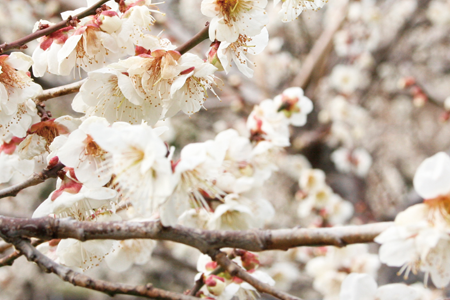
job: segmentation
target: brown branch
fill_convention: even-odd
[[[393,224],[389,222],[327,228],[301,228],[269,230],[224,231],[204,230],[180,226],[170,227],[163,227],[159,221],[138,222],[134,221],[106,222],[80,222],[67,219],[41,218],[31,219],[0,216],[0,234],[9,237],[34,237],[46,240],[72,238],[82,241],[97,239],[111,239],[118,240],[143,238],[144,239],[167,240],[184,244],[196,248],[205,254],[213,250],[225,247],[238,248],[250,251],[281,250],[302,246],[319,246],[330,245],[340,247],[350,244],[372,242],[374,238]]]
[[[21,256],[22,256],[22,254],[21,252],[16,250],[17,251],[15,251],[7,256],[0,259],[0,267],[12,265],[15,260]],[[36,240],[31,243],[34,247],[44,242],[45,241],[40,240]]]
[[[245,281],[251,285],[260,292],[269,294],[277,298],[284,300],[301,300],[301,299],[288,294],[284,292],[278,290],[266,283],[262,282],[245,271],[245,270],[229,259],[226,253],[218,251],[218,252],[212,255],[211,257],[228,272],[231,276],[235,276]]]
[[[316,67],[321,60],[327,52],[331,50],[330,46],[334,35],[341,26],[345,20],[346,16],[348,1],[345,1],[341,6],[337,12],[333,16],[333,20],[332,24],[325,29],[315,43],[313,47],[304,61],[302,67],[296,77],[291,82],[290,86],[299,86],[305,89]]]
[[[55,274],[65,281],[71,283],[75,286],[83,287],[105,293],[111,296],[118,294],[132,295],[150,298],[173,300],[193,300],[198,298],[180,294],[155,288],[151,284],[135,286],[126,284],[115,283],[94,279],[83,274],[74,271],[69,268],[58,264],[38,251],[26,240],[18,239],[12,239],[11,241],[18,250],[26,256],[28,260],[34,262],[46,272]]]
[[[6,51],[14,49],[19,49],[25,44],[38,38],[43,36],[48,35],[58,30],[71,25],[74,19],[75,20],[83,18],[87,16],[95,14],[97,9],[103,4],[109,0],[101,0],[92,6],[88,8],[84,11],[74,16],[69,17],[67,20],[64,20],[54,25],[48,27],[44,29],[38,30],[35,32],[17,40],[13,42],[0,45],[0,54]]]
[[[209,24],[207,24],[204,28],[188,41],[181,46],[176,49],[176,51],[181,52],[179,53],[183,54],[187,52],[203,41],[209,38]]]
[[[55,166],[48,169],[44,169],[41,173],[35,173],[32,177],[23,182],[13,186],[0,190],[0,198],[12,196],[16,196],[20,191],[28,187],[36,185],[43,182],[49,178],[54,178],[58,175],[56,174],[65,166],[61,163],[57,163]]]
[[[86,80],[87,79],[84,79],[79,81],[65,85],[45,90],[39,95],[35,98],[35,103],[39,104],[40,103],[52,98],[56,98],[57,97],[74,93],[77,93],[80,89],[82,85]]]

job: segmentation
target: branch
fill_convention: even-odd
[[[163,227],[159,221],[133,222],[129,221],[111,222],[80,222],[67,219],[41,218],[31,219],[0,216],[0,234],[9,237],[34,237],[46,240],[72,238],[82,241],[97,239],[111,239],[118,240],[143,238],[144,239],[167,240],[184,244],[196,248],[204,253],[209,253],[213,250],[225,247],[238,248],[250,251],[281,250],[302,246],[319,246],[330,245],[340,247],[350,244],[373,242],[374,238],[393,224],[392,222],[376,223],[357,226],[344,226],[328,228],[301,228],[269,230],[222,231],[212,230],[203,230],[181,226],[169,227]]]
[[[338,10],[333,17],[333,21],[331,25],[326,28],[322,33],[307,56],[300,71],[295,78],[291,82],[290,86],[299,86],[304,89],[306,88],[313,72],[318,64],[325,55],[326,52],[331,50],[330,47],[333,37],[337,31],[341,26],[345,20],[347,11],[348,1],[345,1]]]
[[[0,259],[0,267],[12,265],[15,260],[21,256],[22,256],[22,254],[21,252],[16,250],[17,251],[15,251],[7,256]],[[36,240],[32,242],[31,245],[36,246],[44,242],[45,241],[40,240]]]
[[[235,276],[245,281],[254,287],[260,292],[269,294],[277,298],[284,300],[300,300],[302,299],[293,296],[281,291],[279,291],[268,284],[262,282],[256,278],[252,276],[239,266],[227,257],[226,253],[222,252],[219,252],[211,257],[228,272],[231,276]]]
[[[0,190],[0,198],[12,196],[16,196],[20,191],[28,187],[36,185],[43,182],[49,178],[54,178],[58,175],[56,174],[65,167],[62,163],[58,163],[54,166],[49,169],[45,169],[39,173],[35,173],[32,177],[25,181],[16,185]]]
[[[83,274],[74,271],[69,268],[58,264],[35,249],[28,241],[20,239],[12,239],[11,241],[18,250],[26,256],[28,260],[34,262],[46,272],[55,274],[65,281],[69,282],[76,286],[82,287],[102,292],[111,296],[118,294],[132,295],[150,298],[173,300],[194,300],[198,298],[154,288],[151,284],[135,286],[124,284],[107,282],[107,281],[93,279]]]
[[[52,98],[56,98],[57,97],[74,93],[77,93],[82,85],[86,80],[87,79],[84,79],[79,81],[65,85],[45,90],[39,95],[35,98],[35,103],[39,104],[40,103]]]
[[[24,37],[17,40],[11,43],[5,43],[0,46],[0,54],[4,53],[4,52],[9,50],[21,48],[25,44],[31,41],[43,36],[48,35],[58,30],[68,26],[75,20],[83,18],[87,16],[95,14],[97,9],[103,4],[109,0],[101,0],[92,6],[88,8],[84,11],[74,16],[69,17],[67,20],[64,20],[52,26],[37,31]]]
[[[1,243],[0,244],[0,253],[2,253],[6,251],[7,250],[12,247],[12,245],[8,243],[3,242]]]
[[[209,24],[207,24],[204,28],[188,41],[184,44],[175,50],[183,54],[187,52],[203,41],[209,38]]]

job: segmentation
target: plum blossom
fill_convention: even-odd
[[[374,240],[381,244],[380,253],[380,260],[390,266],[402,266],[401,272],[405,272],[405,278],[411,271],[415,273],[420,270],[425,272],[427,280],[428,275],[437,287],[445,287],[450,281],[450,256],[448,250],[450,245],[448,216],[449,214],[448,207],[450,188],[448,184],[448,178],[450,178],[450,158],[446,153],[440,152],[424,161],[418,168],[414,177],[414,186],[419,195],[425,198],[423,203],[414,205],[397,215],[394,226],[387,229]]]
[[[279,13],[280,19],[281,17],[282,22],[291,22],[300,15],[303,11],[307,9],[312,10],[317,10],[323,7],[328,0],[282,0],[282,7]],[[273,5],[277,5],[281,0],[275,0]]]
[[[152,128],[145,124],[139,125],[130,125],[126,123],[116,123],[111,127],[107,127],[98,125],[90,127],[92,130],[91,135],[99,146],[109,152],[111,156],[107,162],[113,174],[115,175],[113,183],[120,192],[122,198],[128,199],[132,202],[138,213],[146,214],[150,215],[156,212],[159,207],[172,193],[173,187],[171,166],[167,156],[168,151],[163,141],[159,138],[157,130]]]
[[[80,127],[69,135],[62,146],[52,154],[56,155],[63,164],[68,167],[74,168],[75,175],[79,181],[87,186],[96,186],[100,187],[105,185],[110,179],[110,175],[103,166],[103,164],[106,159],[106,153],[95,141],[90,134],[90,125],[98,123],[106,126],[110,124],[105,119],[97,117],[91,117],[84,120]]]
[[[24,176],[30,176],[33,172],[35,164],[33,160],[21,159],[16,152],[17,146],[23,139],[15,137],[13,137],[8,141],[3,141],[3,143],[0,147],[0,168],[3,172],[0,172],[0,183],[4,183],[9,181],[13,176],[14,174],[18,173]]]
[[[350,94],[356,91],[362,84],[361,72],[357,68],[353,66],[347,65],[336,65],[333,69],[330,78],[330,83],[336,90],[345,94]]]
[[[251,65],[255,64],[246,56],[251,55],[256,55],[262,52],[268,44],[269,38],[267,29],[263,28],[260,34],[250,37],[246,35],[240,34],[237,40],[231,43],[226,41],[221,41],[217,51],[217,55],[221,65],[227,74],[231,67],[231,61],[233,61],[239,70],[246,76],[252,78],[254,71],[247,65]]]
[[[277,96],[273,100],[276,106],[278,106],[278,111],[284,113],[290,124],[294,126],[302,126],[306,124],[307,119],[307,115],[313,111],[313,105],[311,100],[305,96],[303,90],[298,87],[292,87],[284,90],[282,94]]]
[[[34,61],[28,56],[20,52],[14,52],[9,55],[0,55],[0,132],[3,137],[11,138],[13,136],[20,137],[24,137],[29,126],[31,126],[33,118],[37,115],[35,106],[33,107],[31,98],[37,96],[42,90],[41,86],[33,82],[29,75],[28,70]]]
[[[376,281],[370,275],[366,274],[352,273],[346,277],[342,284],[341,290],[339,296],[339,300],[392,300],[401,299],[418,300],[423,299],[421,294],[414,288],[403,284],[390,284],[378,287]]]
[[[127,240],[123,240],[118,243],[110,254],[106,258],[105,260],[109,268],[117,272],[123,272],[127,270],[134,264],[142,265],[148,262],[151,256],[153,250],[156,245],[155,241],[147,239],[131,239]]]
[[[72,102],[72,108],[76,111],[85,113],[87,117],[92,116],[104,117],[108,122],[123,121],[132,124],[139,124],[143,121],[153,124],[157,122],[161,116],[162,108],[154,107],[151,101],[146,101],[146,99],[141,97],[134,88],[131,78],[122,72],[108,68],[104,68],[89,73],[87,80],[81,87],[79,92]]]
[[[356,245],[350,245],[341,249],[333,247],[326,247],[326,255],[316,257],[308,261],[306,265],[306,270],[308,274],[314,277],[313,288],[325,295],[324,300],[335,299],[339,294],[342,283],[349,273],[355,272],[368,274],[371,276],[376,276],[380,263],[376,254],[370,254],[368,251],[368,245],[364,244],[358,244]]]
[[[365,177],[369,170],[372,163],[372,159],[369,153],[365,149],[361,148],[357,148],[352,150],[344,148],[339,148],[332,153],[331,158],[334,163],[336,167],[340,172],[347,173],[353,173],[360,177]]]
[[[244,34],[251,37],[259,34],[263,28],[268,22],[268,16],[264,9],[267,4],[267,0],[234,0],[230,1],[210,0],[203,0],[201,6],[201,10],[204,15],[213,18],[210,23],[209,34],[211,41],[217,40],[232,43],[238,40],[240,34]]]
[[[200,110],[207,98],[208,97],[207,92],[208,89],[215,93],[211,86],[215,84],[215,76],[213,75],[217,68],[210,64],[204,62],[197,56],[192,54],[186,53],[178,61],[180,71],[177,77],[173,81],[170,90],[170,98],[166,99],[164,105],[166,110],[165,117],[171,117],[180,110],[189,115],[193,114]]]

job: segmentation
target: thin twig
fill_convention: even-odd
[[[188,295],[195,296],[197,296],[196,295],[204,285],[205,284],[204,280],[204,276],[203,275],[197,280],[196,280],[194,285],[192,289],[188,291]],[[225,270],[221,267],[218,267],[212,271],[209,275],[216,275],[224,271]]]
[[[0,234],[11,237],[34,237],[46,240],[71,238],[83,241],[97,239],[112,239],[116,240],[133,239],[144,239],[167,240],[192,246],[204,253],[208,253],[212,250],[226,247],[243,249],[250,251],[281,250],[302,246],[321,246],[330,245],[340,247],[350,244],[373,242],[374,238],[394,224],[390,222],[376,223],[364,225],[340,226],[329,228],[300,228],[269,230],[222,231],[212,230],[203,230],[181,226],[165,227],[158,221],[147,221],[143,222],[129,221],[105,222],[80,222],[68,219],[42,218],[17,218],[0,216]]]
[[[35,98],[35,103],[39,104],[40,103],[52,98],[56,98],[57,97],[74,93],[77,93],[80,89],[82,85],[86,80],[87,79],[84,79],[79,81],[65,85],[45,90],[39,95]]]
[[[74,16],[69,17],[67,20],[64,20],[54,25],[48,27],[44,29],[38,30],[35,32],[17,40],[13,42],[0,45],[0,54],[6,51],[14,49],[19,49],[25,44],[38,38],[43,36],[48,35],[58,30],[71,25],[71,23],[74,20],[81,19],[87,16],[95,14],[97,9],[103,4],[109,0],[101,0],[96,3],[82,12]]]
[[[21,256],[22,256],[22,254],[21,252],[16,250],[17,251],[15,251],[7,256],[0,259],[0,267],[12,265],[15,260]],[[44,242],[43,240],[36,240],[31,243],[34,247]]]
[[[27,241],[22,239],[12,239],[11,241],[17,249],[25,255],[29,261],[33,261],[46,272],[56,274],[62,279],[76,286],[82,287],[94,290],[113,296],[117,294],[121,294],[139,296],[150,298],[173,300],[177,299],[184,300],[193,300],[198,298],[180,294],[155,288],[151,284],[135,286],[126,284],[115,283],[94,279],[85,275],[72,270],[55,262],[41,253]]]
[[[209,38],[209,24],[207,24],[204,28],[188,41],[181,46],[175,50],[183,54],[187,52],[194,47],[203,41]]]
[[[260,292],[269,294],[277,298],[284,300],[301,300],[300,298],[290,295],[284,292],[278,290],[266,283],[262,282],[256,278],[252,276],[242,268],[228,258],[226,253],[218,251],[216,254],[212,254],[212,258],[228,272],[231,276],[235,276],[245,281],[251,285]]]
[[[61,163],[57,163],[55,166],[48,169],[44,169],[41,173],[35,173],[32,177],[23,182],[13,186],[0,190],[0,198],[12,196],[16,196],[20,191],[28,187],[36,185],[45,181],[50,178],[55,178],[58,172],[64,168],[64,165]]]

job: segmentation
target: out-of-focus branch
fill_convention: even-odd
[[[97,280],[80,273],[74,271],[69,268],[58,264],[38,251],[26,240],[16,238],[11,240],[14,245],[22,254],[26,256],[29,261],[33,261],[47,273],[53,273],[57,275],[63,280],[71,283],[75,286],[83,287],[105,293],[111,296],[118,294],[132,295],[150,298],[173,300],[193,300],[198,298],[180,294],[155,288],[151,284],[136,286],[126,284],[114,283],[101,280]]]
[[[57,97],[74,93],[77,93],[82,85],[86,80],[87,79],[84,79],[79,81],[65,85],[45,90],[33,100],[38,104],[52,98],[56,98]]]
[[[269,294],[277,298],[284,300],[301,300],[301,299],[288,294],[284,292],[278,290],[268,284],[262,282],[256,278],[252,276],[227,257],[226,253],[222,252],[219,252],[211,257],[228,272],[231,276],[235,276],[245,281],[251,285],[255,288],[260,292]]]
[[[74,16],[69,17],[67,20],[64,20],[52,26],[50,26],[44,29],[38,30],[35,32],[17,40],[13,42],[0,45],[0,54],[6,51],[23,47],[23,45],[38,38],[43,36],[48,35],[58,30],[71,25],[74,19],[75,20],[83,18],[87,16],[95,14],[97,9],[109,0],[101,0],[96,3],[92,6],[88,8],[84,11]]]
[[[64,165],[61,163],[57,163],[56,165],[48,169],[44,169],[41,173],[35,173],[32,177],[23,182],[13,186],[0,190],[0,198],[12,196],[16,196],[20,191],[28,187],[36,185],[45,181],[50,178],[55,178],[58,172],[64,168]]]
[[[188,51],[203,41],[209,38],[209,24],[207,24],[204,28],[188,41],[181,46],[176,49],[176,51],[180,52],[182,54],[186,53]]]
[[[304,61],[302,67],[297,75],[293,80],[290,86],[299,86],[305,89],[311,77],[313,72],[321,60],[330,49],[330,47],[333,37],[337,31],[341,26],[346,17],[348,1],[345,1],[340,8],[333,15],[333,23],[328,26],[322,33],[315,43],[312,49]]]
[[[21,252],[16,250],[12,253],[0,259],[0,267],[11,265],[12,265],[15,260],[21,256],[22,256],[22,254]],[[45,241],[40,240],[36,240],[31,243],[34,247],[44,242]]]
[[[118,240],[142,238],[146,239],[167,240],[184,244],[194,247],[204,253],[208,253],[212,250],[225,247],[238,248],[250,251],[281,250],[302,246],[317,246],[330,245],[340,247],[350,244],[372,242],[374,238],[393,224],[389,222],[327,228],[301,228],[270,230],[227,231],[203,230],[181,226],[165,227],[158,221],[134,222],[80,222],[66,219],[42,218],[31,219],[27,218],[16,218],[0,216],[0,234],[9,237],[34,237],[46,240],[72,238],[82,241],[97,239],[111,239]]]

